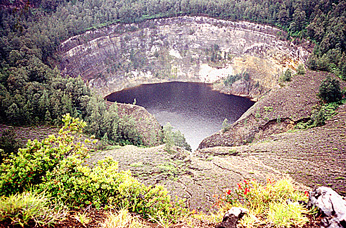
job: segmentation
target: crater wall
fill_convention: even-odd
[[[185,17],[157,19],[135,24],[117,24],[97,30],[90,31],[67,40],[60,45],[59,52],[61,58],[60,67],[61,73],[73,76],[80,75],[88,82],[89,86],[104,96],[116,91],[146,83],[156,83],[170,81],[185,81],[213,83],[215,89],[225,93],[246,96],[255,99],[272,89],[278,86],[278,78],[286,68],[295,69],[300,63],[304,63],[309,55],[308,51],[301,46],[297,46],[288,41],[279,39],[286,34],[274,27],[246,22],[235,22],[202,17]],[[225,86],[223,82],[228,75],[233,75],[244,72],[249,73],[247,77],[238,78],[231,86]]]

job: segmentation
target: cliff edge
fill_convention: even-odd
[[[295,69],[298,64],[305,62],[309,54],[306,49],[281,39],[285,34],[277,28],[246,22],[235,22],[202,17],[185,17],[168,18],[151,20],[136,24],[117,24],[97,30],[93,30],[77,36],[72,37],[61,44],[59,49],[59,53],[61,57],[60,66],[62,73],[72,76],[80,75],[88,82],[89,86],[104,96],[116,91],[146,83],[157,83],[169,81],[180,81],[214,83],[214,88],[225,93],[246,96],[256,99],[270,90],[278,87],[278,78],[286,68]],[[249,75],[246,81],[238,82],[229,87],[222,86],[225,77],[245,72]]]

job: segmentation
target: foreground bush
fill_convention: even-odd
[[[84,165],[85,160],[77,156],[71,156],[62,161],[57,168],[47,174],[43,181],[39,186],[42,191],[46,190],[50,193],[52,197],[56,198],[65,203],[71,208],[75,207],[79,208],[91,204],[97,208],[101,207],[127,208],[131,211],[140,214],[144,217],[155,221],[161,219],[173,221],[177,221],[180,215],[187,212],[182,201],[172,202],[168,193],[162,186],[145,186],[132,177],[130,171],[118,171],[118,163],[110,157],[100,161],[95,167],[91,168]]]
[[[107,158],[98,162],[98,164],[91,168],[86,165],[86,160],[88,157],[88,149],[86,146],[89,142],[82,143],[74,136],[81,137],[82,128],[87,124],[80,120],[73,118],[68,114],[63,117],[64,125],[60,131],[58,138],[52,135],[40,142],[36,140],[32,141],[28,141],[27,147],[19,150],[18,155],[12,155],[0,165],[0,195],[9,196],[26,191],[32,188],[37,188],[39,192],[44,192],[49,196],[65,204],[70,208],[79,208],[90,204],[97,208],[103,207],[120,209],[124,208],[142,215],[150,220],[157,221],[162,220],[176,222],[180,215],[187,213],[183,201],[173,202],[165,189],[161,186],[145,186],[132,177],[130,171],[118,171],[118,163],[111,158]]]
[[[85,145],[80,142],[75,143],[74,141],[75,137],[72,135],[80,134],[85,124],[84,122],[70,117],[70,115],[66,115],[63,120],[65,124],[61,129],[58,137],[51,135],[40,143],[37,139],[33,141],[29,140],[25,149],[19,149],[18,155],[12,154],[0,165],[0,195],[9,195],[23,192],[24,190],[28,190],[32,186],[42,183],[43,179],[47,172],[53,170],[56,166],[70,155],[77,154],[86,154],[87,152]]]

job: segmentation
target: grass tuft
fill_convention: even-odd
[[[62,219],[66,216],[67,212],[61,205],[52,203],[43,193],[39,195],[34,192],[26,192],[19,194],[11,195],[7,197],[3,195],[0,199],[0,221],[10,220],[12,225],[18,225],[23,226],[27,225],[32,222],[40,226],[47,225],[49,226],[57,222]]]
[[[115,227],[120,228],[146,228],[150,226],[147,226],[138,219],[138,217],[135,217],[130,214],[127,209],[121,209],[118,213],[114,214],[115,213],[110,213],[107,218],[102,225],[103,228],[111,228]]]

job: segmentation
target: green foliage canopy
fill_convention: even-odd
[[[328,103],[332,102],[336,102],[342,99],[343,94],[340,88],[339,81],[336,79],[332,79],[329,75],[327,78],[322,81],[320,86],[319,89],[319,97],[324,101]]]

